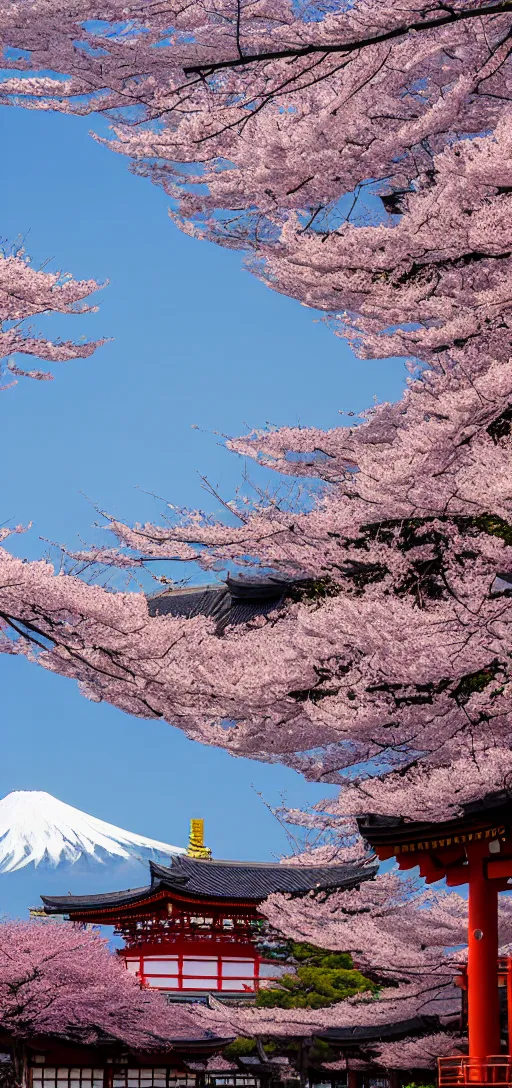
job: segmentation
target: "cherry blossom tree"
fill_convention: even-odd
[[[193,1009],[170,1010],[161,996],[141,989],[135,978],[128,973],[120,959],[107,948],[105,941],[93,933],[77,927],[62,926],[49,922],[6,922],[0,923],[0,1025],[13,1038],[13,1056],[17,1083],[24,1083],[25,1042],[37,1036],[54,1035],[87,1044],[108,1040],[119,1040],[134,1050],[169,1049],[172,1039],[201,1037],[202,1029],[195,1023]]]
[[[287,431],[254,436],[235,446],[312,479],[311,508],[294,511],[271,502],[251,511],[241,506],[239,527],[203,522],[194,515],[175,528],[109,524],[122,546],[92,556],[122,564],[175,557],[204,564],[247,564],[252,556],[262,565],[310,579],[279,611],[244,627],[229,627],[220,638],[210,619],[150,614],[142,593],[115,593],[68,575],[55,576],[47,563],[27,564],[3,552],[0,607],[6,628],[3,649],[35,656],[47,668],[78,679],[88,697],[108,700],[127,712],[172,721],[203,742],[219,744],[236,754],[287,762],[312,778],[341,784],[340,811],[354,814],[375,810],[436,817],[459,810],[463,803],[506,784],[512,764],[508,724],[509,701],[510,602],[507,587],[511,572],[509,437],[512,370],[508,364],[469,357],[464,368],[430,370],[411,383],[400,403],[378,407],[365,424],[328,433]],[[288,449],[301,450],[304,461],[285,462]]]
[[[455,1053],[463,1051],[460,1037],[453,1033],[447,1032],[437,1032],[430,1035],[404,1039],[397,1041],[379,1043],[375,1050],[375,1054],[378,1064],[388,1069],[437,1069],[437,1058],[451,1056]]]
[[[411,355],[412,377],[400,402],[376,407],[361,424],[326,431],[287,428],[230,441],[231,448],[305,484],[299,504],[269,496],[230,505],[225,525],[192,513],[173,526],[108,524],[118,543],[75,558],[129,568],[173,558],[212,569],[265,567],[302,581],[276,614],[220,636],[209,619],[151,615],[142,593],[117,593],[1,553],[0,605],[6,651],[27,653],[52,670],[78,679],[85,694],[141,716],[169,720],[195,738],[253,758],[285,761],[314,780],[340,783],[339,814],[390,811],[441,819],[483,793],[506,786],[512,765],[509,730],[511,545],[510,440],[512,377],[510,358],[510,5],[506,3],[419,7],[411,0],[396,4],[363,0],[346,9],[223,1],[213,12],[205,5],[120,4],[115,0],[35,0],[28,4],[0,4],[0,29],[11,74],[3,84],[3,101],[35,108],[114,115],[113,146],[168,190],[184,229],[249,251],[250,265],[272,286],[322,310],[362,356]]]
[[[25,370],[16,363],[13,357],[17,355],[35,356],[52,363],[77,358],[88,358],[103,341],[89,342],[72,342],[38,336],[33,329],[31,321],[41,315],[52,314],[81,314],[95,311],[96,307],[83,301],[100,286],[95,281],[76,281],[70,275],[35,268],[23,250],[16,248],[0,250],[0,373],[6,377],[26,376],[40,380],[51,380],[52,374],[38,369]]]
[[[15,70],[4,80],[2,101],[31,108],[110,115],[116,128],[109,146],[129,156],[136,170],[164,187],[173,201],[173,216],[185,230],[248,251],[250,266],[273,287],[329,313],[336,331],[348,336],[362,354],[378,356],[412,351],[425,361],[449,347],[492,341],[500,329],[501,307],[508,307],[507,283],[510,276],[510,2],[418,5],[417,0],[360,0],[351,6],[304,4],[298,8],[286,0],[224,0],[213,10],[202,0],[161,4],[119,0],[34,0],[29,4],[0,3],[0,34],[5,45],[5,68]]]

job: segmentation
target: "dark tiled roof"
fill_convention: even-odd
[[[258,1056],[239,1056],[238,1061],[239,1066],[242,1070],[255,1075],[269,1073],[274,1073],[275,1076],[278,1076],[283,1067],[283,1063],[269,1057],[268,1061],[262,1061]]]
[[[277,574],[264,577],[252,577],[246,576],[228,577],[225,583],[170,590],[160,593],[148,599],[148,609],[151,616],[169,615],[190,618],[201,616],[208,617],[214,620],[219,634],[229,625],[238,625],[246,623],[260,616],[264,616],[280,606],[286,597],[294,587],[307,584],[309,579],[298,577],[294,579]]]
[[[59,914],[73,912],[89,911],[98,908],[104,909],[127,906],[138,903],[151,896],[154,890],[150,885],[135,889],[131,889],[115,892],[75,896],[70,894],[65,896],[49,896],[41,895],[46,914]]]
[[[61,1031],[50,1031],[31,1037],[30,1044],[31,1050],[36,1052],[45,1052],[49,1044],[69,1044],[73,1046],[84,1046],[94,1051],[98,1047],[104,1048],[114,1056],[120,1052],[126,1054],[126,1050],[136,1058],[137,1065],[142,1058],[142,1063],[146,1065],[145,1058],[153,1057],[146,1063],[164,1065],[171,1050],[174,1056],[182,1054],[192,1058],[198,1058],[202,1066],[216,1053],[233,1041],[233,1036],[221,1036],[197,1023],[190,1006],[183,1002],[172,1007],[169,1018],[169,1035],[165,1037],[156,1037],[150,1040],[148,1031],[148,1046],[127,1047],[125,1040],[92,1024],[84,1025],[71,1025]]]
[[[308,867],[275,863],[239,862],[194,859],[184,855],[175,855],[169,867],[150,862],[152,885],[132,890],[87,896],[41,896],[47,913],[57,914],[89,911],[128,906],[149,898],[160,889],[179,890],[198,898],[212,898],[260,902],[274,892],[305,893],[312,890],[342,889],[354,887],[375,874],[376,866],[370,864],[360,868],[349,865],[313,866]]]
[[[341,1027],[328,1028],[324,1033],[318,1033],[318,1037],[333,1044],[346,1044],[352,1041],[359,1044],[377,1042],[439,1031],[440,1025],[438,1017],[434,1016],[420,1016],[389,1024],[377,1024],[363,1026]]]
[[[322,889],[352,887],[375,873],[373,867],[357,868],[349,865],[313,866],[308,867],[290,864],[207,860],[198,860],[182,855],[174,857],[171,869],[151,862],[150,866],[153,877],[171,886],[179,880],[187,892],[212,897],[261,901],[274,892],[303,893],[317,888]]]
[[[67,896],[40,896],[46,908],[50,908],[46,911],[51,914],[53,906],[59,906],[64,903],[72,904],[74,910],[87,909],[88,905],[119,906],[127,905],[137,902],[147,896],[152,890],[150,886],[139,887],[139,888],[107,893],[100,893],[95,895]]]

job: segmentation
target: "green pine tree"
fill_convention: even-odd
[[[322,1008],[343,1000],[355,994],[364,992],[377,993],[378,986],[353,967],[352,957],[347,953],[329,952],[308,944],[289,942],[286,961],[293,967],[293,973],[283,974],[271,987],[259,991],[256,1000],[256,1007],[277,1007],[286,1009],[299,1008]]]

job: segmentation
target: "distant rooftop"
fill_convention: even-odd
[[[322,1032],[318,1032],[318,1037],[334,1046],[350,1043],[369,1044],[387,1040],[399,1039],[404,1037],[424,1034],[442,1030],[438,1016],[424,1015],[389,1023],[382,1023],[376,1022],[371,1025],[329,1028]]]
[[[166,590],[148,598],[148,609],[151,616],[169,615],[190,618],[201,616],[212,618],[219,634],[228,626],[247,623],[260,616],[265,616],[280,606],[293,589],[309,583],[311,579],[298,575],[294,578],[276,573],[263,576],[228,576],[225,583],[219,583]]]

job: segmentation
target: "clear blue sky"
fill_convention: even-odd
[[[165,193],[129,173],[127,161],[95,143],[87,134],[95,121],[4,109],[0,110],[4,164],[0,177],[2,238],[26,237],[26,247],[37,263],[52,257],[51,267],[111,282],[98,296],[99,314],[37,325],[65,334],[114,337],[91,360],[63,363],[50,383],[22,382],[1,396],[4,464],[0,521],[33,522],[32,532],[14,543],[17,552],[33,558],[45,550],[40,537],[76,546],[79,538],[91,543],[94,512],[81,493],[125,520],[155,518],[159,507],[143,490],[155,492],[178,505],[212,507],[198,477],[202,472],[229,497],[240,479],[241,462],[224,450],[212,431],[236,434],[263,423],[337,425],[339,409],[359,411],[374,400],[399,397],[406,373],[401,362],[361,362],[307,310],[265,288],[241,269],[241,256],[186,237],[169,222]],[[89,703],[78,695],[75,684],[48,674],[25,661],[0,657],[3,717],[0,796],[13,789],[43,789],[108,821],[170,842],[185,843],[189,816],[205,816],[209,843],[217,856],[267,858],[286,849],[285,836],[251,787],[275,803],[284,789],[291,804],[300,805],[325,795],[325,788],[310,786],[288,769],[233,759],[225,752],[192,744],[175,728],[127,717],[109,706]]]

